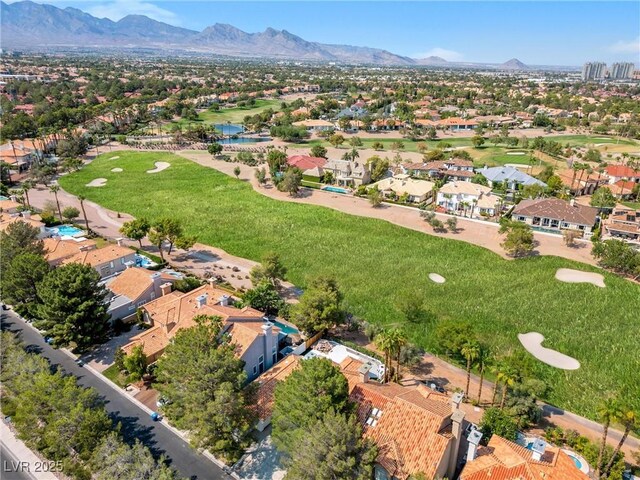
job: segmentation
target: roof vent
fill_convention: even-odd
[[[532,459],[538,461],[540,461],[543,454],[544,454],[546,447],[546,443],[543,439],[538,438],[533,442],[532,449]]]
[[[204,294],[197,297],[196,296],[196,300],[197,308],[200,308],[206,305],[207,298],[207,294]]]

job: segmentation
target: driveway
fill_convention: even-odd
[[[121,422],[122,426],[121,432],[126,442],[133,442],[137,439],[149,448],[156,457],[164,454],[170,464],[182,477],[194,480],[231,480],[229,476],[222,471],[218,466],[199,453],[162,423],[152,421],[147,413],[136,405],[117,389],[104,381],[88,370],[77,365],[71,357],[45,343],[43,337],[35,330],[28,325],[12,311],[3,311],[0,317],[2,329],[19,333],[25,344],[35,346],[41,355],[49,360],[52,364],[60,367],[67,373],[76,376],[80,385],[93,388],[102,396],[106,403],[106,409],[115,423]]]

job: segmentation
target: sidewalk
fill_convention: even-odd
[[[45,467],[54,467],[56,463],[43,460],[39,457],[20,440],[15,435],[13,431],[8,427],[4,421],[0,421],[0,435],[1,441],[4,446],[15,458],[17,462],[23,462],[18,465],[13,465],[10,459],[2,458],[2,471],[10,468],[37,480],[60,480],[52,471],[42,471],[48,469]]]

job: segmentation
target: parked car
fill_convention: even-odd
[[[436,391],[440,393],[446,393],[446,389],[441,385],[435,381],[433,380],[426,380],[422,382],[428,387],[435,391]]]
[[[52,345],[54,343],[54,339],[51,337],[45,337],[44,339],[47,344]]]

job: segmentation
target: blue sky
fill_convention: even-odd
[[[540,1],[535,2],[513,1],[483,2],[478,1],[446,2],[416,1],[356,1],[352,2],[332,1],[206,1],[100,0],[78,1],[55,0],[47,2],[61,7],[72,6],[100,17],[108,17],[116,20],[130,13],[140,13],[171,24],[198,30],[215,23],[228,23],[248,32],[262,31],[267,27],[287,30],[307,40],[383,48],[398,54],[416,56],[438,55],[453,61],[501,62],[515,57],[528,64],[577,65],[589,60],[640,62],[640,2],[634,0],[618,2]]]

